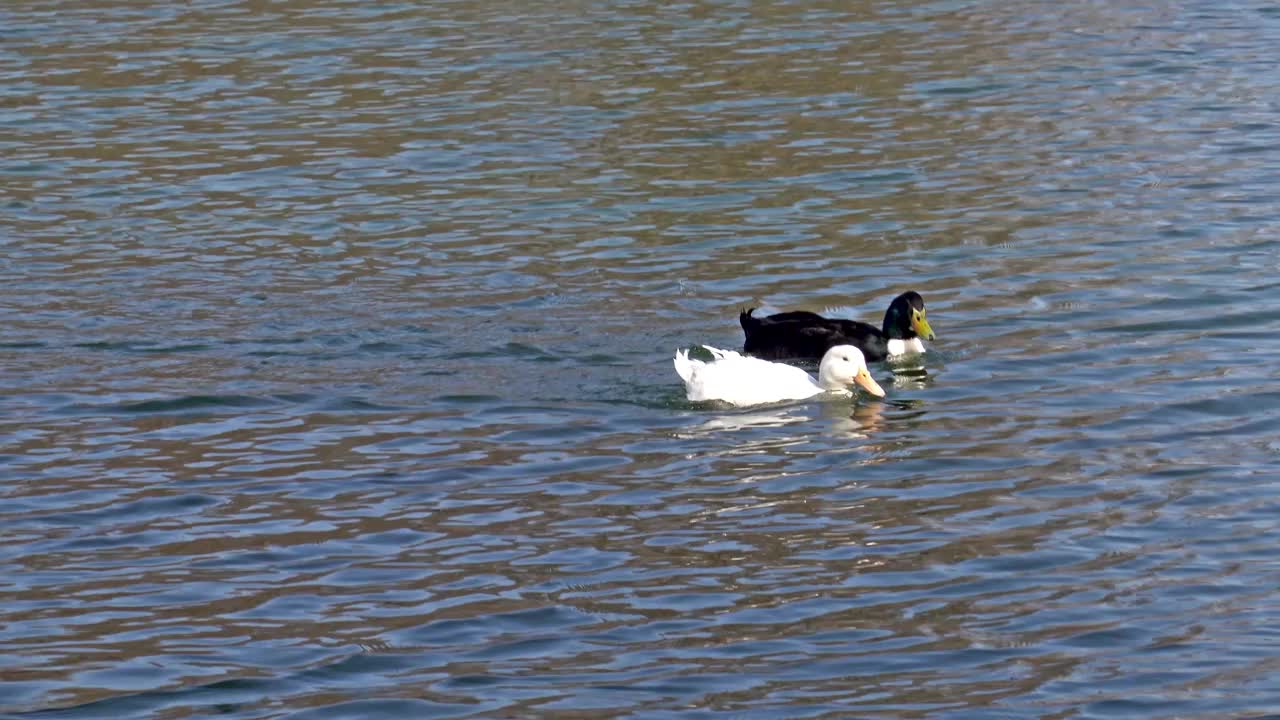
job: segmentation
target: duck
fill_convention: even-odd
[[[833,346],[850,345],[859,349],[867,361],[878,362],[897,355],[926,352],[922,339],[933,340],[935,335],[927,320],[924,302],[918,292],[908,291],[896,296],[887,309],[880,330],[865,322],[824,317],[816,313],[805,311],[784,312],[762,317],[754,317],[755,307],[741,312],[739,319],[745,335],[743,353],[772,360],[797,359],[817,361]]]
[[[871,375],[862,352],[852,345],[838,345],[826,351],[820,363],[817,380],[801,368],[781,363],[745,356],[737,352],[701,345],[714,356],[710,362],[689,358],[687,349],[678,350],[673,361],[675,369],[685,385],[687,398],[691,401],[720,400],[735,406],[744,406],[809,398],[828,391],[849,391],[848,386],[856,384],[875,397],[884,397],[885,392]]]

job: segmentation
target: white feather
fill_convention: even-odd
[[[767,361],[704,345],[714,358],[709,362],[688,358],[688,350],[678,350],[673,361],[676,372],[685,383],[687,399],[694,401],[720,400],[736,406],[741,406],[808,398],[830,390],[839,390],[853,381],[859,370],[866,371],[865,359],[857,349],[841,345],[841,352],[828,352],[833,357],[829,362],[825,357],[820,376],[824,378],[821,384],[802,369],[781,363]]]
[[[897,339],[890,339],[887,343],[887,349],[888,355],[893,356],[911,353],[924,353],[926,350],[922,340],[918,336],[907,340]]]

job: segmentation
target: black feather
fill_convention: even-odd
[[[910,311],[912,307],[923,310],[923,299],[916,292],[906,292],[894,299],[886,313],[884,323],[880,330],[865,322],[824,317],[808,311],[792,311],[761,317],[754,316],[755,307],[741,312],[739,319],[745,335],[744,353],[772,360],[797,359],[820,360],[827,350],[836,345],[847,344],[857,346],[869,362],[884,360],[888,355],[888,340],[893,339],[909,339],[917,337],[910,323]]]

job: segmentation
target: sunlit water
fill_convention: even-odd
[[[1248,717],[1280,712],[1280,539],[1277,227],[1280,222],[1280,13],[1265,3],[527,3],[103,3],[18,1],[0,9],[0,529],[0,715],[48,718],[730,717],[735,718]],[[886,401],[835,399],[735,410],[686,402],[669,360],[677,346],[740,346],[739,308],[844,308],[875,323],[895,293],[921,291],[939,338],[920,369],[875,365]]]

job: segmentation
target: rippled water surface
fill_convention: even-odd
[[[1280,12],[1265,2],[551,2],[16,2],[0,8],[0,655],[0,715],[15,718],[624,718],[1223,718],[1280,714],[1280,539],[1277,227],[1280,223]],[[736,410],[687,402],[669,361],[677,346],[740,346],[742,306],[843,311],[874,322],[903,289],[922,292],[938,337],[922,367],[873,365],[888,399],[830,399]]]

